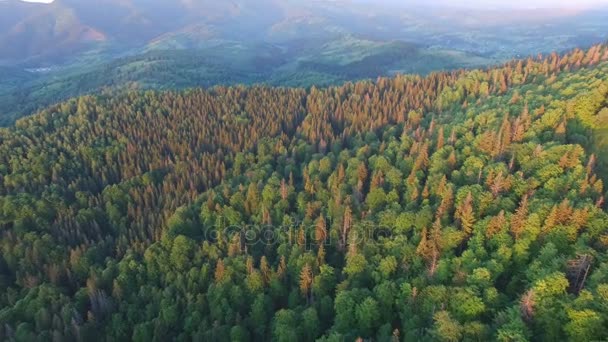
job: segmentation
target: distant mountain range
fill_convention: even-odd
[[[108,89],[132,88],[149,89],[170,89],[221,85],[262,83],[284,86],[323,86],[399,73],[422,73],[459,68],[483,67],[526,56],[588,46],[604,41],[608,32],[608,9],[579,10],[565,9],[525,10],[476,10],[446,6],[427,6],[420,0],[405,3],[385,1],[380,4],[370,0],[81,0],[55,0],[52,4],[28,3],[17,0],[0,0],[0,125],[12,123],[15,119],[36,109],[72,96]]]
[[[71,0],[57,0],[50,4],[30,3],[17,0],[0,0],[0,60],[5,64],[23,63],[38,64],[64,63],[87,52],[103,50],[114,55],[135,49],[198,48],[220,40],[225,41],[282,43],[289,41],[322,37],[328,40],[337,36],[352,34],[378,40],[405,40],[416,43],[434,42],[461,30],[479,30],[518,22],[533,27],[538,24],[549,25],[573,18],[588,17],[590,12],[557,9],[538,12],[529,10],[495,11],[479,11],[451,9],[379,5],[363,1],[339,0],[334,1],[274,0],[229,0],[225,1],[205,0],[97,0],[93,1]],[[577,35],[576,26],[568,31],[564,31],[564,35]],[[461,48],[475,53],[475,47],[470,44]],[[603,31],[596,38],[603,38]]]
[[[94,49],[118,47],[122,50],[143,47],[148,44],[165,46],[162,41],[181,41],[181,48],[197,46],[210,39],[251,40],[260,40],[272,37],[277,38],[277,32],[286,29],[290,31],[287,35],[296,33],[286,26],[293,17],[299,25],[315,24],[319,21],[311,17],[312,12],[306,10],[307,5],[292,5],[291,1],[259,0],[216,1],[204,0],[199,1],[187,0],[170,1],[150,0],[100,0],[92,1],[70,0],[57,0],[50,4],[28,3],[16,0],[0,1],[0,59],[6,63],[20,61],[50,62],[63,61],[75,54]]]

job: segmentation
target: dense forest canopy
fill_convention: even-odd
[[[608,217],[605,200],[608,169],[608,46],[598,45],[590,49],[514,61],[495,68],[376,79],[327,88],[217,87],[207,90],[111,93],[77,98],[55,105],[0,131],[0,338],[13,341],[119,340],[152,341],[221,340],[336,341],[362,339],[386,341],[533,340],[600,340],[608,338]]]

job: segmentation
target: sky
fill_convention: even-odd
[[[458,1],[442,1],[445,3],[461,4],[476,8],[482,8],[486,6],[513,8],[553,8],[584,7],[591,7],[597,5],[608,5],[608,0],[509,0],[506,1],[502,0],[460,0]]]
[[[383,2],[398,3],[406,6],[408,2],[417,3],[423,2],[427,4],[448,5],[454,7],[492,8],[569,8],[592,7],[598,5],[608,5],[608,0],[427,0],[423,1],[419,0],[410,1],[406,0],[364,0],[368,2],[380,3]],[[53,0],[21,0],[28,2],[49,3],[53,2]]]
[[[495,9],[499,8],[520,9],[553,8],[585,8],[601,6],[608,6],[608,0],[357,0],[361,2],[374,3],[384,3],[406,7],[410,4],[453,7],[459,7],[481,9]]]

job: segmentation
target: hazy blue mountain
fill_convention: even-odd
[[[204,47],[219,41],[287,43],[304,39],[333,39],[347,35],[382,41],[398,40],[502,57],[510,50],[511,55],[532,53],[526,44],[544,41],[547,49],[569,48],[578,43],[588,44],[604,38],[606,25],[597,11],[553,9],[533,10],[478,10],[447,7],[425,7],[418,1],[415,6],[393,5],[388,2],[378,5],[366,1],[240,0],[223,1],[114,0],[83,1],[77,0],[57,0],[50,4],[27,3],[16,0],[0,0],[0,59],[6,64],[27,61],[33,64],[47,64],[70,61],[84,53],[101,50],[114,55],[127,52],[138,53],[141,49],[184,48]]]
[[[458,8],[444,4],[431,6],[422,1],[403,3],[387,1],[379,3],[366,0],[233,0],[227,1],[195,0],[99,0],[93,1],[57,0],[51,4],[26,3],[18,0],[0,0],[0,65],[7,67],[0,78],[0,123],[10,123],[14,119],[39,107],[65,98],[106,88],[138,87],[166,89],[241,83],[264,83],[293,86],[326,85],[398,73],[426,73],[438,70],[493,65],[514,58],[593,45],[606,39],[608,10],[601,8],[589,10],[544,9],[540,10]]]

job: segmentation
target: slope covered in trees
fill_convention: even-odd
[[[513,62],[499,68],[391,78],[324,89],[254,88],[218,88],[208,91],[127,93],[78,98],[50,108],[0,131],[0,337],[10,340],[267,340],[291,341],[372,339],[377,340],[600,340],[608,337],[608,215],[605,210],[606,121],[608,90],[608,47],[598,46],[592,49]]]

